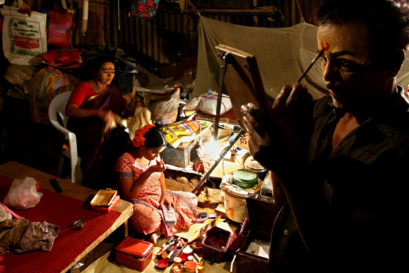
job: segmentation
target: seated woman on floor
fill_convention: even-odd
[[[130,220],[131,226],[136,232],[151,235],[150,240],[156,244],[157,238],[162,234],[169,236],[181,230],[187,230],[195,219],[197,214],[196,210],[197,200],[195,195],[187,192],[183,194],[167,191],[164,173],[165,167],[159,156],[160,151],[165,147],[166,143],[165,136],[159,128],[153,125],[149,124],[135,132],[135,136],[132,143],[134,149],[121,155],[116,164],[115,170],[118,175],[119,188],[121,196],[130,201],[134,204],[134,213]],[[161,207],[164,205],[168,206],[173,205],[176,215],[177,223],[172,226],[168,226],[163,223]]]
[[[114,120],[114,115],[117,114],[123,117],[131,116],[132,112],[120,91],[114,86],[111,83],[115,75],[115,68],[114,59],[109,56],[102,55],[96,58],[91,65],[91,80],[80,82],[75,88],[72,93],[67,104],[66,113],[69,118],[68,123],[68,128],[76,134],[78,146],[78,153],[81,159],[81,165],[85,175],[89,177],[96,172],[96,164],[99,152],[107,132]]]

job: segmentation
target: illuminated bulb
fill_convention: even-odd
[[[217,159],[222,149],[222,148],[218,142],[213,139],[208,142],[204,144],[204,150],[208,156],[215,160]]]

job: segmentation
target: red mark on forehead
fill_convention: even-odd
[[[325,51],[327,51],[329,48],[329,43],[327,42],[324,43],[323,41],[321,44],[321,48]]]

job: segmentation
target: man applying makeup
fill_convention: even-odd
[[[321,62],[322,74],[329,92],[322,98],[313,100],[304,86],[299,83],[284,86],[274,102],[269,116],[261,114],[253,105],[242,105],[243,122],[250,135],[250,149],[255,159],[275,173],[274,196],[282,207],[276,217],[273,228],[269,264],[271,272],[398,272],[398,268],[406,268],[408,234],[404,224],[408,209],[407,193],[409,153],[409,101],[402,87],[396,85],[396,77],[404,60],[409,39],[409,19],[406,5],[389,0],[322,0],[318,13],[318,50],[324,50]]]

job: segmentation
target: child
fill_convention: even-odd
[[[118,179],[119,189],[122,196],[134,204],[134,213],[130,220],[131,227],[136,231],[146,235],[151,234],[150,239],[154,244],[162,233],[169,237],[180,230],[187,230],[196,218],[196,213],[195,206],[184,196],[171,192],[167,191],[164,174],[165,165],[160,159],[159,154],[164,148],[166,144],[165,138],[161,130],[154,125],[148,124],[135,132],[135,135],[132,143],[133,147],[130,152],[125,152],[117,161],[115,169],[118,175]],[[161,209],[163,205],[174,207],[176,215],[177,223],[172,226],[166,226],[162,218],[162,211]]]

